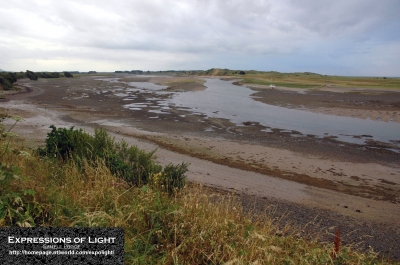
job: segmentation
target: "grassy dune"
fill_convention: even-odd
[[[232,197],[210,191],[197,185],[190,185],[173,193],[167,192],[160,180],[160,172],[150,176],[146,185],[134,185],[113,174],[104,159],[99,158],[91,161],[83,159],[78,164],[73,160],[66,160],[40,156],[12,141],[13,135],[2,130],[0,141],[0,226],[5,227],[17,226],[28,227],[39,226],[62,227],[123,227],[125,234],[125,264],[394,264],[378,257],[374,252],[363,253],[352,250],[349,246],[339,246],[339,236],[335,244],[322,245],[315,240],[306,240],[293,233],[288,233],[289,227],[279,231],[279,223],[267,216],[258,216],[245,214],[239,203]]]
[[[400,89],[400,78],[360,77],[328,76],[310,73],[291,73],[289,74],[272,72],[271,73],[255,74],[246,74],[244,81],[245,83],[266,84],[270,84],[271,80],[277,86],[307,88],[313,88],[327,86],[352,87],[367,88],[381,88]]]
[[[272,83],[276,86],[302,88],[317,88],[327,86],[366,88],[400,90],[400,78],[372,77],[357,77],[335,76],[330,76],[307,72],[303,73],[282,73],[271,71],[272,72],[250,71],[245,71],[245,75],[241,74],[239,70],[219,69],[211,69],[202,74],[216,76],[234,76],[242,78],[244,83],[248,84],[269,85]]]

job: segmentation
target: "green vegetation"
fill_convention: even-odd
[[[27,69],[25,73],[21,72],[17,73],[7,72],[0,72],[0,90],[10,90],[14,89],[13,83],[14,84],[18,79],[27,78],[28,78],[35,81],[39,79],[40,78],[59,78],[64,76],[58,72],[33,72],[28,70]],[[73,77],[73,75],[65,71],[64,75],[66,77]]]
[[[388,78],[366,77],[353,77],[335,76],[331,76],[321,75],[313,73],[292,73],[288,74],[284,73],[270,72],[271,73],[256,74],[250,77],[248,77],[259,81],[270,82],[272,81],[275,85],[281,86],[305,88],[306,87],[312,88],[329,86],[336,87],[346,87],[369,88],[400,89],[400,78]],[[245,78],[244,82],[249,82]]]
[[[277,86],[304,88],[315,88],[327,86],[370,88],[400,89],[400,78],[388,78],[366,77],[353,77],[333,76],[329,76],[306,72],[307,73],[289,73],[267,72],[246,72],[246,76],[243,80],[243,83],[268,85],[272,83]]]
[[[125,234],[125,264],[394,264],[389,261],[378,259],[374,252],[360,253],[345,246],[340,249],[340,235],[336,235],[335,243],[328,245],[321,245],[315,240],[310,241],[290,233],[288,225],[277,233],[279,223],[265,216],[250,216],[245,214],[241,206],[233,197],[211,192],[199,186],[174,186],[173,191],[166,189],[165,175],[170,179],[181,179],[186,167],[170,165],[161,169],[151,158],[152,152],[141,151],[122,142],[118,143],[103,130],[97,130],[93,136],[79,130],[53,127],[46,140],[46,146],[37,152],[31,152],[13,141],[13,135],[0,125],[0,227],[16,226],[25,227],[40,226],[63,227],[123,227]],[[124,174],[126,167],[130,167],[131,177]],[[146,181],[139,184],[137,180],[146,175]],[[2,113],[0,121],[10,117]]]
[[[374,77],[358,77],[330,76],[308,72],[300,73],[281,73],[273,71],[267,72],[251,70],[249,71],[236,70],[214,68],[204,71],[182,71],[182,74],[188,75],[211,76],[219,76],[236,77],[242,79],[242,83],[249,84],[268,85],[273,84],[276,86],[295,88],[317,88],[327,86],[349,87],[366,88],[400,89],[400,78]]]
[[[34,81],[38,80],[38,76],[33,72],[28,70],[26,70],[26,76],[31,80],[36,80]]]
[[[0,89],[8,90],[12,90],[13,88],[13,83],[14,83],[19,79],[24,77],[24,74],[22,73],[0,72]]]
[[[245,78],[242,82],[242,83],[249,84],[253,84],[264,85],[268,86],[272,84],[273,84],[276,86],[286,87],[293,88],[311,88],[322,87],[319,85],[315,84],[311,84],[295,82],[291,83],[287,82],[272,82],[264,79],[258,78]]]
[[[78,168],[84,168],[85,164],[95,167],[100,159],[112,174],[130,184],[137,186],[147,185],[155,179],[170,195],[185,186],[185,177],[184,175],[187,170],[187,164],[183,163],[177,166],[167,165],[164,169],[152,159],[155,151],[147,152],[134,146],[129,147],[125,141],[116,142],[114,138],[110,137],[104,129],[95,129],[94,135],[92,136],[82,130],[75,130],[73,126],[69,129],[50,126],[52,130],[48,135],[46,139],[46,148],[38,148],[38,153],[42,156],[55,158],[64,161],[72,160]]]
[[[58,72],[34,72],[27,70],[26,72],[26,76],[31,80],[38,80],[38,78],[57,78],[64,77]],[[73,77],[72,74],[68,73],[69,72],[64,72],[64,76],[67,77]]]
[[[36,72],[36,75],[40,78],[60,78],[61,76],[62,75],[58,72]]]
[[[74,76],[69,72],[64,72],[64,76],[68,78],[72,78]]]

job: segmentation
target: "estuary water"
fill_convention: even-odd
[[[361,144],[370,139],[383,142],[390,143],[400,146],[400,123],[369,120],[320,114],[299,110],[270,105],[256,101],[251,96],[255,92],[246,87],[233,85],[231,81],[224,81],[219,79],[209,78],[205,82],[206,89],[202,91],[176,93],[168,102],[173,106],[194,112],[204,114],[212,118],[219,118],[228,119],[239,126],[243,126],[243,122],[257,122],[266,127],[297,131],[305,135],[309,134],[319,137],[336,137],[342,141]]]

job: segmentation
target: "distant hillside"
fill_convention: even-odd
[[[0,69],[0,72],[4,72],[4,70]]]

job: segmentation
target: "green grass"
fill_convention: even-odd
[[[5,135],[2,129],[0,143],[0,227],[19,226],[82,227],[123,227],[125,234],[125,264],[394,264],[378,258],[374,252],[363,253],[352,250],[350,246],[343,246],[333,259],[333,244],[323,245],[314,240],[307,240],[288,232],[290,227],[286,226],[278,235],[279,222],[267,216],[254,216],[247,214],[235,198],[208,190],[198,185],[188,186],[172,194],[166,191],[160,181],[161,172],[151,175],[147,184],[142,186],[132,185],[112,172],[104,159],[82,160],[79,165],[73,160],[54,159],[50,157],[40,157],[16,143],[8,144],[12,135]]]
[[[314,88],[321,87],[328,85],[342,87],[348,87],[381,89],[400,90],[400,78],[372,77],[358,77],[336,76],[330,76],[307,72],[301,73],[283,73],[277,72],[245,71],[246,75],[239,75],[240,70],[218,69],[211,69],[204,72],[205,75],[219,75],[223,76],[225,75],[234,76],[243,79],[244,83],[252,84],[269,85],[272,83],[277,86],[303,88]]]
[[[248,84],[253,84],[264,85],[268,86],[272,84],[276,86],[286,87],[293,88],[312,88],[321,87],[321,85],[315,84],[299,83],[279,82],[272,82],[264,79],[248,78],[244,78],[243,81],[243,83]]]

